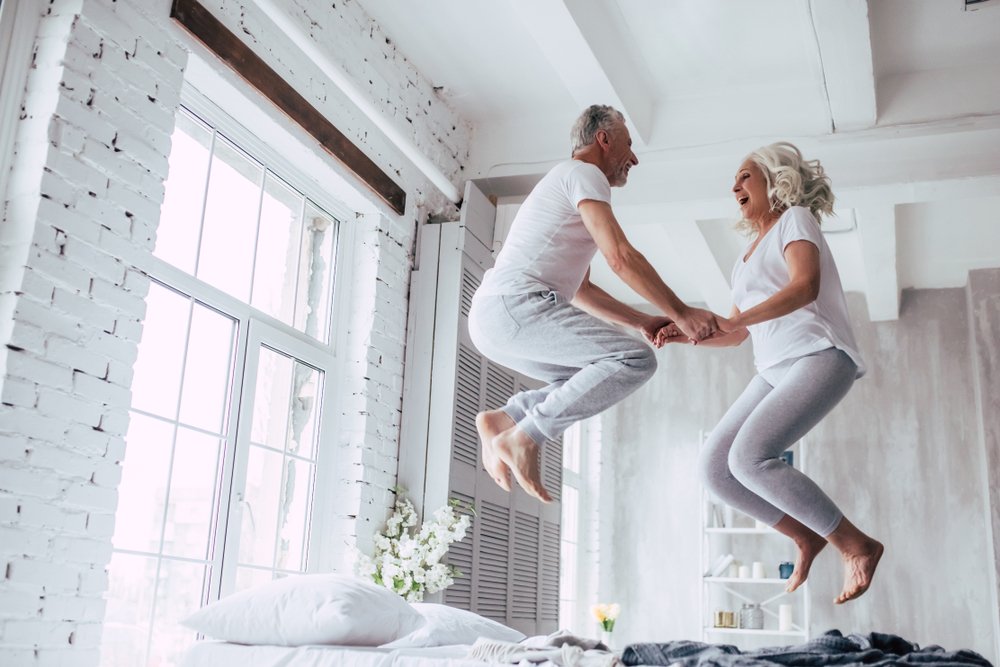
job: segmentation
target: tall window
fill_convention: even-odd
[[[330,430],[336,359],[329,343],[339,221],[323,207],[269,167],[265,147],[236,144],[221,131],[182,108],[177,119],[151,277],[143,335],[134,367],[133,405],[119,495],[101,664],[111,666],[174,665],[196,637],[177,622],[205,603],[239,589],[310,568],[312,562],[315,491],[326,470],[321,435]]]
[[[591,606],[598,601],[598,586],[600,543],[600,518],[599,511],[601,488],[600,474],[601,462],[601,416],[596,416],[571,426],[563,435],[563,471],[560,598],[559,626],[582,636],[592,635],[597,630],[591,613]]]
[[[560,593],[560,607],[559,611],[560,627],[568,628],[578,615],[579,595],[578,578],[578,566],[580,555],[579,537],[580,533],[579,495],[582,484],[581,475],[581,453],[583,424],[578,422],[565,431],[563,437],[563,471],[562,510]]]

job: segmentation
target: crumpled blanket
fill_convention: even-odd
[[[664,643],[640,643],[626,646],[621,659],[625,665],[671,665],[675,667],[760,667],[778,664],[790,666],[817,667],[829,665],[920,665],[927,664],[945,667],[992,667],[990,662],[974,651],[968,650],[946,651],[936,644],[922,648],[896,635],[873,632],[867,635],[852,634],[845,637],[839,630],[832,630],[802,645],[767,648],[744,652],[732,645],[712,644],[690,641],[675,641]]]
[[[559,631],[547,636],[532,637],[518,643],[479,638],[472,646],[467,656],[470,659],[496,664],[571,667],[621,667],[622,663],[617,655],[606,650],[606,646],[599,641],[575,636],[565,631]]]

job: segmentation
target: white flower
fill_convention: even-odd
[[[360,553],[357,560],[357,572],[398,593],[411,602],[422,601],[425,592],[437,592],[454,583],[455,568],[442,562],[451,543],[465,538],[472,519],[466,514],[455,514],[454,502],[433,512],[432,518],[414,531],[417,524],[417,515],[411,502],[399,494],[383,533],[376,534],[373,540],[374,552],[371,557]]]

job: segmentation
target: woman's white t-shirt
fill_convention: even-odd
[[[494,295],[517,294],[554,290],[569,300],[573,299],[597,250],[596,243],[583,222],[577,205],[585,199],[611,203],[611,187],[606,176],[597,166],[578,160],[567,160],[553,167],[533,189],[519,209],[493,267],[486,273],[477,293]]]
[[[749,326],[758,372],[784,362],[833,347],[843,350],[858,365],[857,378],[866,372],[851,326],[845,297],[837,268],[817,221],[808,208],[796,206],[785,211],[774,226],[766,233],[750,257],[743,261],[752,244],[738,258],[732,273],[733,302],[740,311],[744,312],[766,300],[787,285],[790,278],[783,251],[791,242],[802,240],[810,242],[818,248],[820,256],[820,291],[815,301],[784,316]]]

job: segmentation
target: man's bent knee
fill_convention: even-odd
[[[629,354],[626,363],[629,368],[633,370],[633,373],[640,382],[644,382],[651,378],[655,373],[658,366],[658,362],[654,350],[644,345]]]

